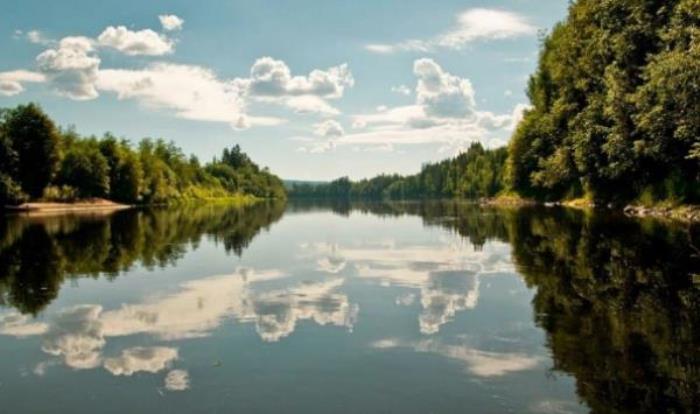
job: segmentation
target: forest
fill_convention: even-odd
[[[595,204],[700,204],[700,0],[632,0],[616,1],[580,0],[571,3],[568,17],[543,36],[537,70],[529,79],[527,91],[531,106],[517,127],[507,148],[483,149],[478,143],[453,159],[424,166],[419,174],[406,177],[386,175],[356,182],[343,178],[326,185],[296,185],[289,194],[296,197],[430,198],[446,197],[481,198],[505,193],[539,201],[564,201],[582,199]]]
[[[418,174],[406,176],[394,175],[382,175],[369,179],[353,182],[344,177],[325,184],[294,184],[289,190],[290,197],[301,198],[346,198],[371,199],[463,198],[474,199],[494,196],[505,190],[504,171],[508,151],[504,148],[488,150],[478,143],[473,143],[468,150],[451,159],[432,164],[425,164]]]
[[[537,70],[530,78],[527,91],[532,107],[520,124],[510,142],[507,175],[511,187],[523,196],[549,200],[584,197],[596,202],[662,201],[695,202],[700,201],[700,0],[637,0],[615,1],[581,0],[571,4],[567,20],[556,26],[543,41]]]
[[[0,205],[19,204],[28,201],[45,201],[68,202],[83,199],[104,198],[123,203],[136,204],[160,204],[192,199],[233,198],[249,199],[256,198],[285,198],[286,194],[281,179],[257,165],[237,145],[223,150],[221,157],[203,165],[195,156],[187,156],[175,144],[159,139],[144,138],[135,146],[125,139],[120,139],[108,133],[101,138],[80,136],[74,129],[60,129],[35,103],[8,109],[0,109]]]

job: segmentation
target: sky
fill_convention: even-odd
[[[382,173],[415,174],[424,163],[452,157],[476,141],[490,148],[505,145],[528,103],[525,91],[528,77],[536,67],[540,35],[565,17],[568,0],[432,0],[322,0],[222,0],[199,2],[188,0],[126,0],[112,1],[76,0],[3,0],[0,15],[0,108],[35,101],[62,127],[73,126],[81,134],[103,135],[106,131],[135,142],[145,137],[171,139],[188,154],[193,154],[208,162],[225,147],[237,144],[257,162],[285,179],[326,180],[344,176],[359,179]]]

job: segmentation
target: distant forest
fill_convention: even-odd
[[[292,197],[418,198],[441,197],[481,198],[507,193],[542,201],[560,201],[584,198],[595,203],[700,203],[700,0],[631,0],[617,1],[579,0],[571,4],[567,19],[543,37],[538,67],[529,80],[527,91],[532,106],[518,126],[507,149],[486,150],[476,143],[466,153],[440,163],[425,165],[419,174],[407,177],[385,175],[357,182],[342,178],[325,185],[296,185],[289,191]]]
[[[221,198],[286,198],[286,193],[282,181],[265,168],[261,168],[236,146],[224,150],[220,158],[204,165],[194,156],[187,157],[174,143],[145,138],[134,147],[127,141],[106,133],[102,138],[80,136],[72,129],[58,129],[52,120],[34,103],[10,109],[0,109],[0,205],[21,203],[27,201],[71,201],[90,198],[106,198],[118,202],[138,204],[171,203],[179,200]]]
[[[437,163],[424,165],[420,173],[408,176],[392,175],[382,175],[369,179],[353,182],[346,178],[341,178],[326,184],[292,184],[288,194],[293,197],[324,198],[402,199],[433,198],[467,198],[472,199],[495,196],[505,189],[504,176],[504,168],[507,157],[507,149],[486,150],[478,143],[474,143],[467,151],[454,158]]]

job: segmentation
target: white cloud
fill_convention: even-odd
[[[240,90],[236,84],[219,79],[213,72],[204,67],[164,63],[155,63],[142,70],[114,69],[100,70],[97,86],[100,90],[116,93],[119,99],[135,99],[148,108],[173,110],[178,117],[186,119],[228,123],[238,130],[253,125],[273,125],[282,122],[278,119],[250,117],[245,113],[246,103],[243,96],[245,92]]]
[[[160,15],[159,20],[164,30],[168,31],[172,31],[181,30],[183,25],[184,21],[183,19],[175,15],[170,14],[168,15]]]
[[[157,33],[150,29],[146,29],[138,31],[132,31],[123,26],[114,27],[109,25],[100,35],[97,40],[100,46],[113,48],[129,56],[139,55],[158,56],[172,53],[174,49],[174,42],[163,35]]]
[[[365,49],[371,52],[381,54],[389,54],[394,52],[395,50],[394,46],[386,44],[369,44],[365,46]]]
[[[40,72],[45,75],[47,79],[57,92],[62,95],[77,100],[87,100],[96,98],[98,93],[95,87],[101,60],[94,53],[93,41],[85,37],[65,37],[59,42],[58,46],[47,50],[38,55],[36,59]]]
[[[27,40],[31,43],[36,44],[47,45],[53,42],[52,41],[52,40],[46,37],[41,31],[37,30],[32,30],[26,33]]]
[[[16,95],[24,91],[23,83],[28,82],[32,82],[36,83],[45,82],[46,79],[44,75],[40,73],[24,70],[15,70],[17,71],[0,72],[0,95],[9,96]]]
[[[251,69],[249,79],[245,80],[249,85],[250,95],[263,96],[313,95],[326,98],[337,98],[342,97],[345,87],[350,87],[354,85],[354,79],[346,64],[332,67],[324,71],[316,69],[310,72],[308,76],[292,76],[289,67],[282,61],[267,57],[257,59]]]
[[[399,94],[407,96],[411,95],[412,91],[412,89],[407,86],[402,84],[402,85],[395,86],[391,88],[391,91]]]
[[[334,120],[327,120],[320,123],[314,124],[314,134],[321,137],[330,138],[334,138],[339,137],[344,135],[344,130],[341,124]]]
[[[428,40],[409,40],[393,44],[371,44],[364,46],[369,52],[387,54],[401,51],[428,52],[436,48],[461,49],[470,43],[481,40],[503,39],[535,34],[537,29],[525,18],[515,13],[503,10],[476,8],[464,11],[458,15],[456,25],[449,30]]]
[[[167,375],[165,379],[165,388],[170,391],[184,391],[188,389],[190,385],[189,375],[187,371],[183,370],[171,370]]]
[[[335,145],[340,146],[392,148],[396,145],[440,144],[439,151],[449,151],[458,152],[465,149],[473,142],[480,142],[487,147],[502,146],[506,141],[528,105],[517,104],[511,114],[498,114],[479,110],[476,103],[475,92],[469,79],[458,77],[447,72],[434,60],[425,58],[414,61],[414,71],[417,81],[415,89],[416,95],[414,104],[387,108],[379,112],[354,115],[352,119],[352,127],[361,131],[346,134],[335,141]]]
[[[472,115],[475,109],[474,91],[471,82],[467,79],[457,77],[446,72],[433,60],[424,58],[414,61],[414,73],[418,80],[416,90],[417,97],[416,103],[423,106],[427,115],[445,118],[462,118]]]
[[[325,70],[314,69],[307,76],[293,76],[290,69],[285,62],[268,57],[257,59],[251,68],[249,78],[237,78],[233,81],[250,99],[261,102],[275,103],[286,106],[300,113],[317,113],[327,115],[336,115],[340,112],[325,100],[342,98],[345,88],[354,86],[354,80],[347,64],[338,65]]]
[[[318,114],[326,116],[339,115],[340,111],[318,96],[308,95],[303,95],[301,96],[296,96],[279,98],[268,100],[271,102],[281,104],[300,114]],[[268,99],[258,99],[258,101],[265,101]]]
[[[138,372],[158,373],[168,367],[171,362],[178,358],[178,353],[177,349],[169,347],[135,347],[123,350],[120,356],[111,358],[106,358],[103,365],[106,370],[116,376],[130,376]]]

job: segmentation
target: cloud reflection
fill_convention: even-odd
[[[124,350],[119,357],[109,358],[105,359],[104,364],[104,368],[114,375],[118,376],[121,375],[130,376],[138,372],[156,373],[161,371],[179,356],[177,349],[169,347],[135,347]]]
[[[19,337],[41,335],[43,352],[60,358],[65,365],[74,369],[90,369],[102,366],[112,374],[129,376],[139,372],[157,373],[163,370],[179,357],[176,347],[136,347],[125,349],[117,356],[103,358],[103,350],[109,338],[148,334],[165,341],[209,336],[227,317],[244,323],[253,323],[262,341],[275,342],[292,334],[300,321],[307,320],[323,325],[342,327],[351,330],[356,322],[359,309],[357,305],[350,303],[347,296],[336,292],[345,282],[341,277],[317,282],[305,282],[282,289],[266,290],[259,286],[264,282],[276,281],[286,277],[281,271],[273,270],[256,272],[250,269],[238,269],[234,274],[210,277],[183,283],[175,293],[154,295],[140,303],[124,304],[118,309],[105,310],[99,305],[85,304],[62,309],[46,322],[33,322],[30,318],[13,312],[0,316],[0,334]],[[172,385],[183,378],[181,373],[173,371]],[[43,375],[48,364],[36,368]]]
[[[485,378],[498,377],[517,372],[530,370],[536,367],[540,363],[540,358],[519,353],[483,351],[463,345],[447,345],[433,339],[411,342],[405,342],[389,338],[374,342],[371,346],[378,349],[408,348],[418,352],[435,354],[464,364],[468,372],[475,376]]]
[[[316,257],[317,269],[331,273],[338,268],[343,269],[352,266],[359,277],[376,281],[381,286],[395,286],[416,289],[421,293],[419,299],[422,309],[418,319],[421,333],[428,335],[437,333],[443,325],[452,320],[458,312],[475,308],[478,302],[480,279],[489,274],[514,271],[510,258],[510,248],[506,243],[493,242],[478,250],[466,245],[456,238],[447,237],[436,241],[434,245],[404,245],[392,240],[386,240],[381,243],[343,246],[327,243],[304,243],[300,245],[303,257]],[[415,296],[406,293],[395,300],[398,305],[409,305],[414,303]]]

